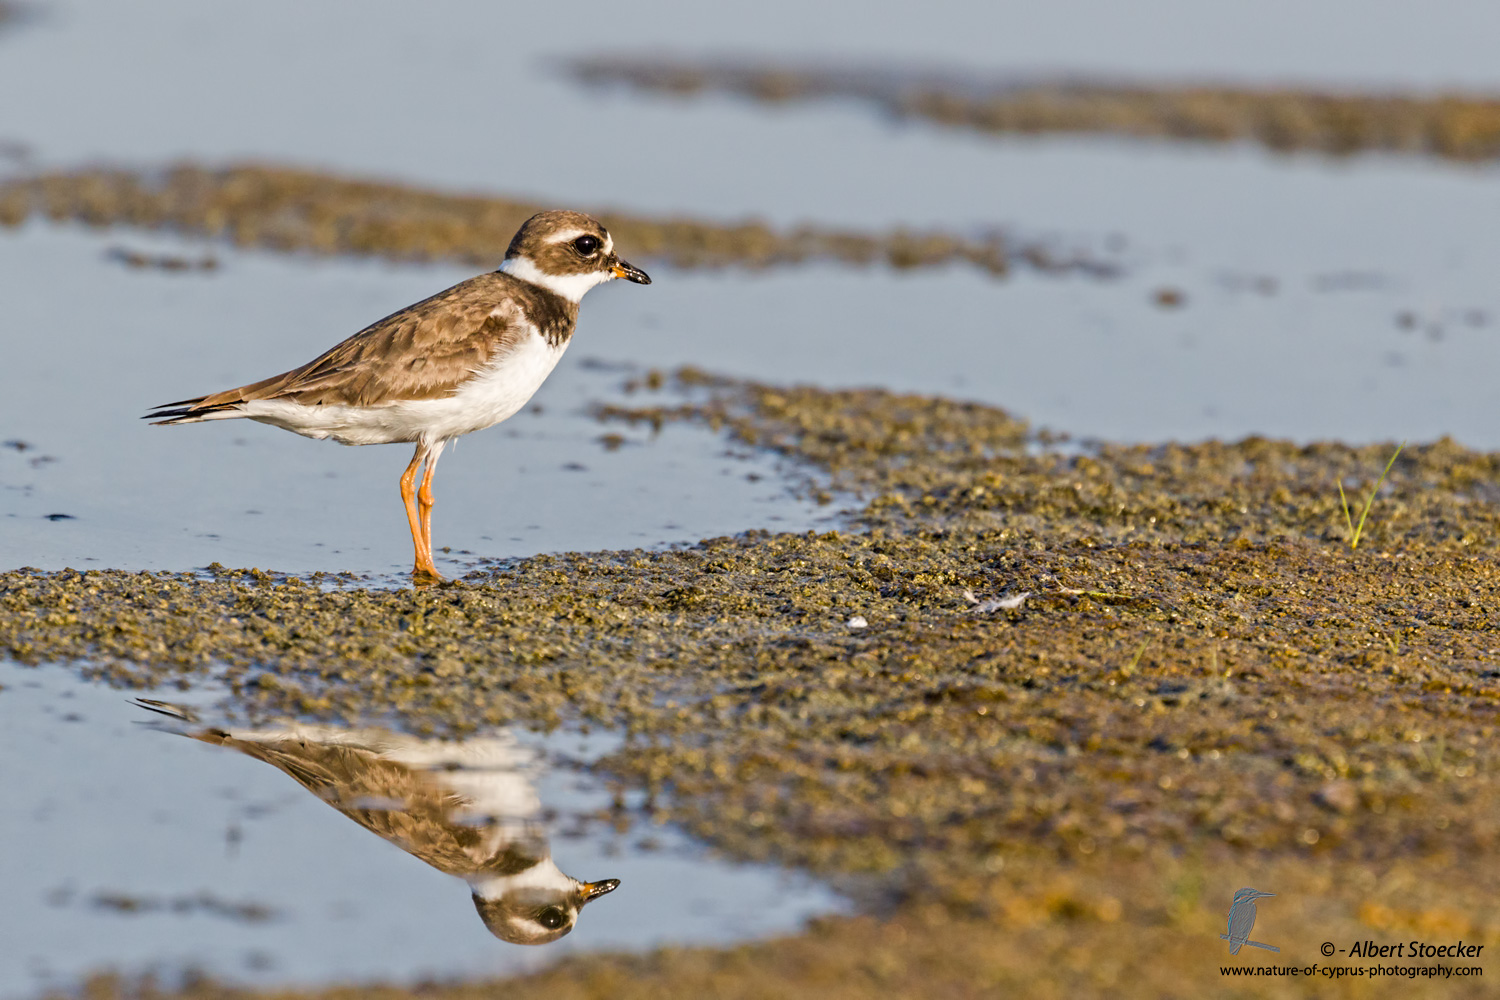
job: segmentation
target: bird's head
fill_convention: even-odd
[[[546,211],[534,215],[523,224],[511,241],[500,271],[544,288],[576,304],[591,287],[614,278],[623,278],[639,284],[650,284],[651,280],[645,272],[622,260],[615,251],[612,237],[598,220],[584,213],[568,211]]]
[[[545,944],[563,937],[573,929],[584,906],[591,901],[616,889],[620,883],[618,879],[606,879],[593,882],[582,882],[567,876],[547,859],[525,873],[471,882],[474,904],[486,927],[498,938],[515,944]]]
[[[1260,898],[1270,897],[1276,895],[1273,893],[1264,892],[1251,888],[1247,887],[1241,889],[1236,892],[1233,898],[1233,903],[1238,904],[1244,902],[1250,902]]]

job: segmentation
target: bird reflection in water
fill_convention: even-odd
[[[177,725],[160,727],[203,742],[232,749],[276,767],[350,819],[440,871],[465,880],[482,921],[496,937],[518,944],[545,944],[571,932],[585,904],[619,887],[617,878],[584,883],[564,873],[554,864],[541,816],[541,805],[524,771],[534,764],[534,755],[507,734],[460,741],[425,739],[379,730],[353,730],[294,724],[262,730],[197,727],[191,711],[163,702],[137,698],[138,705],[177,720]]]

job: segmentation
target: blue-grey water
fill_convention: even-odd
[[[717,859],[670,826],[657,826],[633,809],[623,830],[612,825],[614,792],[579,767],[621,745],[612,733],[492,734],[515,743],[519,770],[511,796],[533,793],[548,816],[552,858],[560,870],[586,881],[619,878],[620,888],[585,905],[571,934],[552,944],[524,947],[495,939],[477,918],[467,886],[361,828],[266,763],[151,727],[163,719],[129,703],[136,694],[89,684],[61,667],[28,668],[0,661],[0,844],[0,883],[5,886],[0,918],[0,996],[10,1000],[73,984],[93,971],[156,972],[170,979],[190,968],[251,985],[488,976],[531,969],[579,950],[642,949],[665,943],[711,944],[798,930],[809,916],[845,909],[840,898],[816,882],[764,865],[738,865]],[[216,699],[212,690],[179,691],[144,691],[147,697],[207,706]]]

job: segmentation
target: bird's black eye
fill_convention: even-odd
[[[582,256],[590,256],[597,252],[601,245],[601,241],[595,236],[586,234],[575,239],[572,245]]]
[[[548,929],[557,929],[563,926],[566,921],[566,914],[560,907],[550,906],[543,909],[538,915],[538,922]]]

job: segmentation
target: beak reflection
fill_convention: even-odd
[[[619,879],[606,879],[598,882],[582,883],[583,901],[586,903],[598,897],[613,891],[621,884]]]

